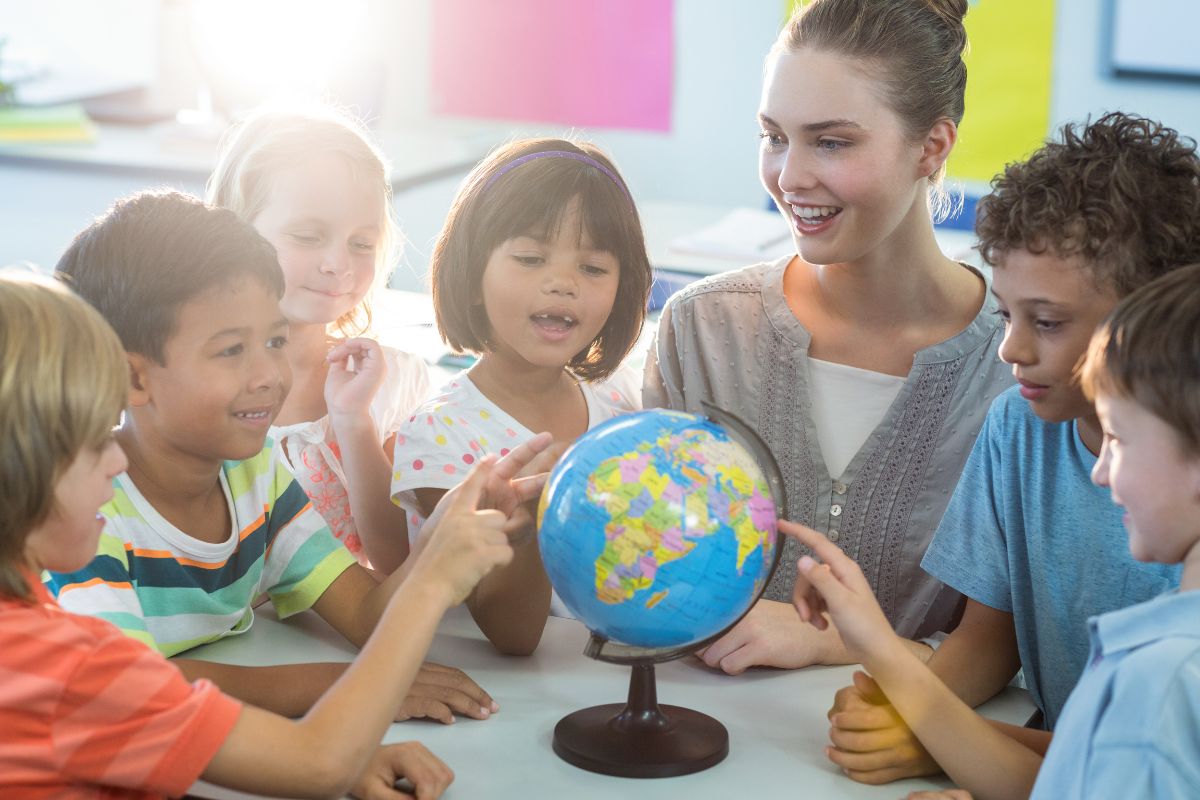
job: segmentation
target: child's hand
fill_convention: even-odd
[[[453,723],[457,714],[477,719],[486,719],[500,708],[493,698],[462,670],[425,661],[421,667],[395,718],[397,722],[415,718],[433,719],[446,724]]]
[[[828,758],[849,777],[858,782],[875,785],[887,783],[906,778],[939,774],[941,769],[905,723],[874,680],[859,670],[853,675],[854,684],[837,691],[834,704],[827,715],[831,725],[830,737],[833,747],[827,750]]]
[[[418,742],[404,742],[378,747],[367,766],[351,790],[354,797],[364,800],[380,800],[414,796],[422,799],[439,797],[453,780],[455,776],[448,766]],[[397,791],[396,785],[399,779],[409,785]]]
[[[935,791],[917,791],[909,793],[906,797],[906,800],[973,800],[972,795],[967,791],[960,789],[951,789],[953,790]]]
[[[330,417],[366,413],[386,374],[386,367],[380,345],[373,340],[365,338],[354,338],[339,342],[325,357],[330,366],[325,384],[324,395]]]
[[[856,661],[866,663],[877,646],[894,638],[893,630],[878,604],[866,579],[858,565],[823,535],[805,526],[785,520],[779,520],[779,529],[810,548],[823,563],[818,563],[812,557],[804,556],[799,561],[792,601],[801,619],[824,631],[829,626],[823,612],[828,611],[839,631],[850,656]]]
[[[479,509],[496,464],[494,456],[488,456],[479,461],[452,497],[448,494],[439,505],[443,507],[442,516],[429,536],[423,536],[422,548],[408,580],[420,575],[425,578],[442,581],[451,594],[451,604],[461,603],[484,576],[494,568],[508,563],[513,557],[513,551],[504,529],[507,518],[500,510]]]
[[[537,499],[548,476],[548,471],[562,454],[564,446],[553,445],[550,433],[541,433],[510,451],[496,462],[480,497],[478,507],[499,510],[508,520],[504,529],[512,536],[515,527],[529,526],[533,517],[523,505]],[[412,557],[419,555],[429,537],[463,488],[465,482],[447,491],[430,514],[413,549]]]

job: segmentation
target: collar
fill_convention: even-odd
[[[30,597],[26,599],[4,598],[4,602],[27,606],[52,606],[57,607],[57,601],[42,581],[41,575],[26,566],[20,566],[19,571],[30,590]]]
[[[1002,334],[1003,322],[998,313],[998,301],[990,291],[991,282],[984,273],[970,264],[959,262],[961,266],[979,277],[984,282],[985,296],[981,308],[966,327],[950,338],[917,351],[914,355],[913,366],[925,366],[953,361],[975,352],[992,341],[997,334]],[[787,267],[795,255],[784,256],[766,265],[762,273],[762,288],[761,297],[765,314],[779,333],[807,351],[811,341],[811,335],[798,321],[788,305],[783,290],[783,278]]]
[[[1200,639],[1200,590],[1183,592],[1173,589],[1153,599],[1130,607],[1091,618],[1088,623],[1092,637],[1105,657],[1121,651],[1131,650],[1165,638],[1187,638]]]

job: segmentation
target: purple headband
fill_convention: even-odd
[[[488,180],[483,188],[484,192],[502,176],[508,172],[525,163],[542,158],[551,157],[566,158],[586,164],[602,172],[614,182],[622,191],[632,205],[633,201],[628,189],[616,173],[595,159],[585,154],[568,151],[553,150],[530,153],[512,160],[495,172]]]

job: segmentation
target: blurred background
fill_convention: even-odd
[[[393,287],[421,291],[427,255],[458,183],[472,164],[494,146],[516,135],[577,133],[613,153],[643,211],[656,265],[710,271],[747,259],[701,237],[737,209],[766,214],[766,195],[757,181],[757,108],[763,60],[791,6],[785,0],[120,0],[0,0],[0,208],[0,265],[26,261],[51,267],[73,234],[120,195],[163,184],[201,193],[220,131],[237,113],[267,100],[322,97],[343,104],[369,122],[394,164],[397,216],[410,241],[393,278]],[[946,224],[948,248],[968,248],[973,203],[997,169],[1029,152],[1063,122],[1122,108],[1155,117],[1191,136],[1200,135],[1200,51],[1191,39],[1200,27],[1200,3],[1195,0],[975,0],[966,19],[971,42],[967,114],[949,173],[967,199],[965,212]]]

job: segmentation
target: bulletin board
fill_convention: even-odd
[[[674,71],[673,0],[604,0],[600,2],[563,2],[559,0],[438,0],[433,4],[432,103],[435,114],[484,119],[555,123],[572,126],[670,132]]]

